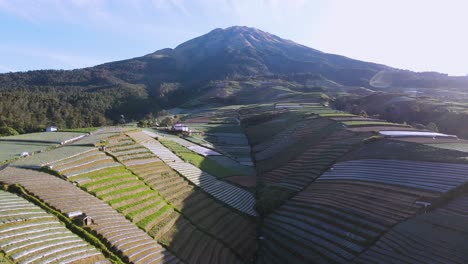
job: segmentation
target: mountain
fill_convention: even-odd
[[[346,86],[372,88],[371,83],[388,84],[388,74],[382,77],[374,78],[380,72],[396,72],[393,68],[382,65],[355,60],[340,55],[328,54],[254,28],[235,26],[224,29],[216,29],[206,34],[183,43],[173,49],[163,49],[144,56],[121,61],[107,63],[93,67],[74,70],[46,70],[0,74],[0,113],[0,126],[5,125],[29,131],[48,124],[54,123],[62,127],[95,126],[116,122],[124,114],[129,119],[137,119],[162,109],[177,106],[192,98],[211,93],[213,88],[212,82],[218,80],[234,80],[247,77],[254,77],[260,80],[266,76],[274,76],[278,79],[302,79],[303,83],[314,82],[313,88],[324,83],[336,86]]]

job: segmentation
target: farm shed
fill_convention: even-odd
[[[174,131],[189,132],[189,127],[187,125],[178,123],[173,125],[173,129]]]

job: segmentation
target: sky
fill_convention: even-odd
[[[48,0],[0,0],[0,72],[23,71],[41,69],[70,69],[87,67],[107,62],[141,56],[163,48],[174,48],[179,44],[217,28],[224,28],[236,25],[254,27],[324,52],[338,54],[357,59],[385,64],[397,68],[418,71],[436,71],[453,75],[468,75],[468,37],[466,33],[468,1],[464,0],[282,0]]]

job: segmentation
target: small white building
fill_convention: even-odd
[[[190,132],[190,131],[188,126],[183,124],[177,123],[178,124],[174,124],[172,129],[175,131],[186,132]]]
[[[56,132],[58,130],[56,126],[47,126],[46,128],[46,132]]]

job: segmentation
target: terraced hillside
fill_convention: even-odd
[[[183,215],[195,225],[214,237],[216,237],[235,251],[242,258],[249,261],[253,258],[256,249],[255,234],[255,222],[253,218],[238,213],[234,210],[218,201],[205,192],[200,188],[192,184],[182,176],[172,169],[153,154],[143,157],[139,153],[148,153],[148,150],[135,142],[130,142],[128,136],[122,135],[109,140],[107,151],[118,158],[124,157],[124,161],[128,169],[130,170],[148,185],[158,192]],[[239,232],[233,232],[233,230],[242,230]]]
[[[384,259],[393,259],[400,262],[441,263],[466,263],[468,260],[467,254],[468,246],[463,242],[468,240],[468,224],[467,219],[468,199],[466,194],[455,199],[446,205],[427,214],[421,215],[399,224],[393,228],[376,242],[370,249],[365,252],[357,259],[356,263],[385,263]]]
[[[12,168],[8,168],[1,171],[0,177],[0,181],[9,184],[20,184],[29,192],[50,206],[64,214],[79,211],[84,213],[92,218],[95,224],[89,226],[89,229],[104,241],[111,248],[125,260],[132,263],[146,263],[149,261],[155,263],[179,263],[178,259],[155,241],[148,235],[133,224],[107,204],[95,197],[81,190],[71,183],[58,178],[49,174],[28,170]]]
[[[0,137],[0,149],[2,150],[0,153],[0,163],[10,160],[19,159],[22,153],[26,152],[30,155],[34,153],[38,153],[58,146],[72,142],[81,138],[86,135],[82,133],[66,132],[59,132],[51,133],[43,132],[41,133],[33,133],[14,136]]]
[[[107,138],[113,135],[117,135],[124,131],[130,130],[133,128],[117,127],[108,127],[104,128],[101,128],[91,134],[85,136],[80,138],[75,141],[68,142],[58,147],[46,151],[40,152],[26,158],[13,161],[14,166],[18,167],[34,169],[38,169],[51,163],[55,162],[90,151],[96,150],[96,146],[104,143]],[[46,139],[39,136],[33,136],[42,140]]]
[[[452,135],[438,134],[376,119],[336,111],[320,103],[298,101],[230,107],[207,107],[200,110],[180,110],[181,120],[195,131],[182,134],[173,133],[167,129],[104,128],[73,142],[13,162],[10,167],[0,167],[0,184],[21,184],[28,193],[63,214],[79,211],[92,218],[94,222],[83,228],[103,243],[99,248],[105,253],[130,263],[385,263],[391,261],[401,263],[465,263],[468,259],[466,244],[468,220],[467,216],[468,160],[464,146],[466,142]],[[0,260],[15,260],[3,248],[0,242]],[[5,209],[5,216],[13,219],[20,210]],[[32,245],[49,235],[40,233]],[[40,169],[44,172],[26,170],[20,168]]]
[[[365,258],[386,234],[393,232],[394,226],[422,217],[424,213],[435,208],[468,182],[468,167],[462,153],[427,147],[414,141],[397,143],[396,139],[382,135],[379,131],[392,131],[405,134],[421,134],[430,133],[401,125],[332,111],[322,105],[276,104],[275,108],[263,106],[240,111],[254,154],[259,184],[257,206],[261,214],[260,218],[258,263],[348,263],[361,260],[367,263],[388,263],[391,251],[398,250],[393,246],[384,253],[377,247],[375,252],[382,252],[379,257]],[[453,252],[438,253],[440,263],[458,262],[462,263],[467,254],[460,254],[461,245],[455,246]],[[453,236],[453,244],[461,240]],[[403,259],[394,258],[406,263]],[[404,160],[410,156],[412,160]],[[440,257],[448,253],[444,259]]]
[[[105,263],[109,263],[101,253],[78,236],[70,231],[52,215],[48,214],[39,207],[14,194],[2,191],[0,191],[0,249],[5,255],[4,257],[18,263],[94,263],[98,262]]]
[[[240,211],[249,215],[257,215],[254,209],[255,203],[255,198],[253,194],[243,189],[223,181],[218,180],[213,176],[188,163],[184,162],[177,156],[154,139],[147,135],[141,132],[139,133],[129,133],[130,136],[137,142],[146,147],[173,169],[182,175],[192,183],[222,202]]]
[[[64,174],[67,179],[76,183],[90,193],[94,195],[131,220],[134,224],[175,253],[183,261],[189,261],[203,258],[200,256],[194,257],[197,252],[175,250],[176,242],[181,243],[183,248],[193,248],[199,243],[209,244],[204,250],[210,251],[212,255],[216,255],[228,263],[234,263],[238,258],[230,248],[225,246],[222,242],[194,225],[182,215],[156,190],[147,185],[142,179],[133,174],[120,164],[102,152],[97,151],[98,155],[87,153],[63,160],[58,163],[49,164],[54,170],[58,167],[57,172],[63,174],[62,165],[66,168],[65,173],[69,172],[68,168],[73,167],[73,174]],[[110,148],[126,146],[134,140],[128,137],[116,137],[108,139]],[[186,226],[192,229],[198,235],[191,237],[183,242],[176,238],[180,235],[177,226]],[[155,155],[150,152],[143,156],[139,154],[130,154],[120,155],[119,158],[126,161],[135,159],[141,161],[146,159],[153,160]]]
[[[200,132],[189,136],[190,141],[215,149],[219,152],[238,162],[240,165],[253,166],[249,145],[246,136],[240,126],[239,113],[239,109],[244,106],[236,106],[230,106],[204,109],[203,111],[199,111],[186,115],[182,120],[192,131]]]

